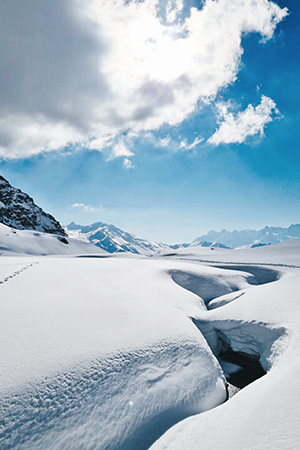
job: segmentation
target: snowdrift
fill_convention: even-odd
[[[115,257],[83,257],[2,256],[0,260],[0,334],[1,338],[0,405],[0,449],[35,450],[89,449],[114,450],[179,449],[234,449],[297,448],[300,439],[298,398],[300,393],[299,377],[300,361],[298,354],[300,335],[299,269],[299,241],[289,242],[276,246],[238,251],[200,249],[157,258]],[[244,388],[226,402],[233,389],[225,381],[252,375],[261,367],[261,373],[246,382]]]

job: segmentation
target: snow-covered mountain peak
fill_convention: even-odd
[[[236,229],[231,232],[223,229],[219,232],[211,230],[205,235],[199,237],[192,243],[193,245],[203,241],[208,241],[216,243],[220,243],[228,247],[235,248],[239,247],[275,244],[293,239],[300,238],[300,224],[294,224],[287,228],[277,227],[271,227],[267,226],[260,230],[256,230],[246,229],[238,231]]]
[[[14,187],[3,177],[0,174],[0,223],[21,230],[33,230],[46,233],[57,234],[63,236],[67,236],[66,232],[57,220],[51,215],[47,213],[41,208],[35,204],[34,200],[29,195]]]
[[[170,251],[170,246],[152,241],[143,239],[122,230],[113,225],[100,222],[85,226],[79,225],[72,222],[65,228],[68,235],[74,238],[84,241],[88,241],[100,248],[112,253],[128,252],[148,256],[161,252]]]

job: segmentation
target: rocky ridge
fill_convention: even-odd
[[[46,233],[55,234],[63,236],[67,236],[67,234],[58,221],[51,215],[47,213],[40,207],[36,205],[34,201],[29,195],[14,187],[3,177],[0,174],[0,223],[13,228],[21,230],[34,230]]]

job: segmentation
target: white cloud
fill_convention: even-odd
[[[165,2],[169,7],[164,13],[169,22],[158,15],[159,0],[110,0],[51,0],[32,0],[19,6],[19,0],[11,0],[1,5],[0,26],[0,65],[1,77],[0,96],[0,156],[7,158],[24,157],[61,148],[69,144],[79,144],[102,151],[109,144],[112,149],[112,157],[123,156],[128,158],[130,151],[112,145],[116,136],[126,130],[135,133],[157,129],[166,123],[172,125],[180,123],[193,111],[198,100],[212,99],[222,88],[235,81],[242,55],[241,38],[244,34],[252,32],[261,34],[263,40],[271,39],[277,24],[287,15],[287,11],[269,0],[207,0],[201,10],[194,8],[183,19],[181,11],[188,6],[181,0]]]
[[[127,158],[125,158],[123,164],[126,169],[133,169],[134,167],[132,163],[132,161],[131,161]]]
[[[228,105],[222,104],[218,105],[220,120],[219,128],[211,137],[208,141],[210,143],[216,145],[223,143],[227,144],[232,143],[244,143],[248,137],[259,134],[263,137],[265,125],[273,120],[272,115],[275,114],[279,118],[279,112],[274,101],[270,98],[262,95],[261,99],[261,103],[255,107],[251,103],[244,111],[234,114],[228,111]]]
[[[165,136],[167,137],[161,138],[156,138],[155,135],[149,135],[151,136],[147,136],[151,139],[152,146],[153,145],[159,148],[163,148],[170,152],[175,153],[181,152],[182,151],[191,150],[195,148],[196,148],[199,143],[203,142],[203,138],[196,137],[193,141],[189,143],[187,139],[182,139],[181,135],[179,135],[179,139],[175,138],[172,139],[170,135]]]
[[[11,114],[1,117],[0,115],[0,157],[9,158],[14,158],[32,156],[44,152],[55,150],[63,147],[69,143],[75,144],[85,140],[85,135],[72,124],[64,121],[57,121],[39,114],[30,116],[25,114]]]
[[[121,141],[119,142],[113,146],[112,151],[112,155],[110,159],[121,157],[129,157],[135,155],[125,146],[124,142]]]
[[[71,205],[72,208],[80,209],[85,212],[103,212],[104,210],[103,206],[97,207],[89,205],[86,205],[82,203],[76,203]]]
[[[172,0],[168,0],[167,4],[166,5],[166,20],[169,24],[170,23],[174,22],[180,13],[183,8],[183,0],[175,0],[177,1]]]
[[[197,145],[203,141],[203,139],[198,138],[194,138],[196,139],[190,144],[188,144],[186,140],[180,142],[180,148],[182,148],[188,150],[194,149]]]
[[[74,208],[83,208],[86,206],[82,203],[76,203],[71,205],[73,209]]]
[[[165,138],[161,138],[159,141],[159,143],[161,147],[166,147],[170,144],[171,140],[171,138],[172,137],[168,136]]]

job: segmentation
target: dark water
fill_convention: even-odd
[[[235,352],[229,349],[221,353],[220,353],[218,358],[222,361],[238,365],[241,369],[231,374],[227,377],[227,381],[231,384],[239,388],[243,388],[244,387],[266,374],[266,371],[262,367],[259,361],[259,356],[249,354],[241,352]]]

